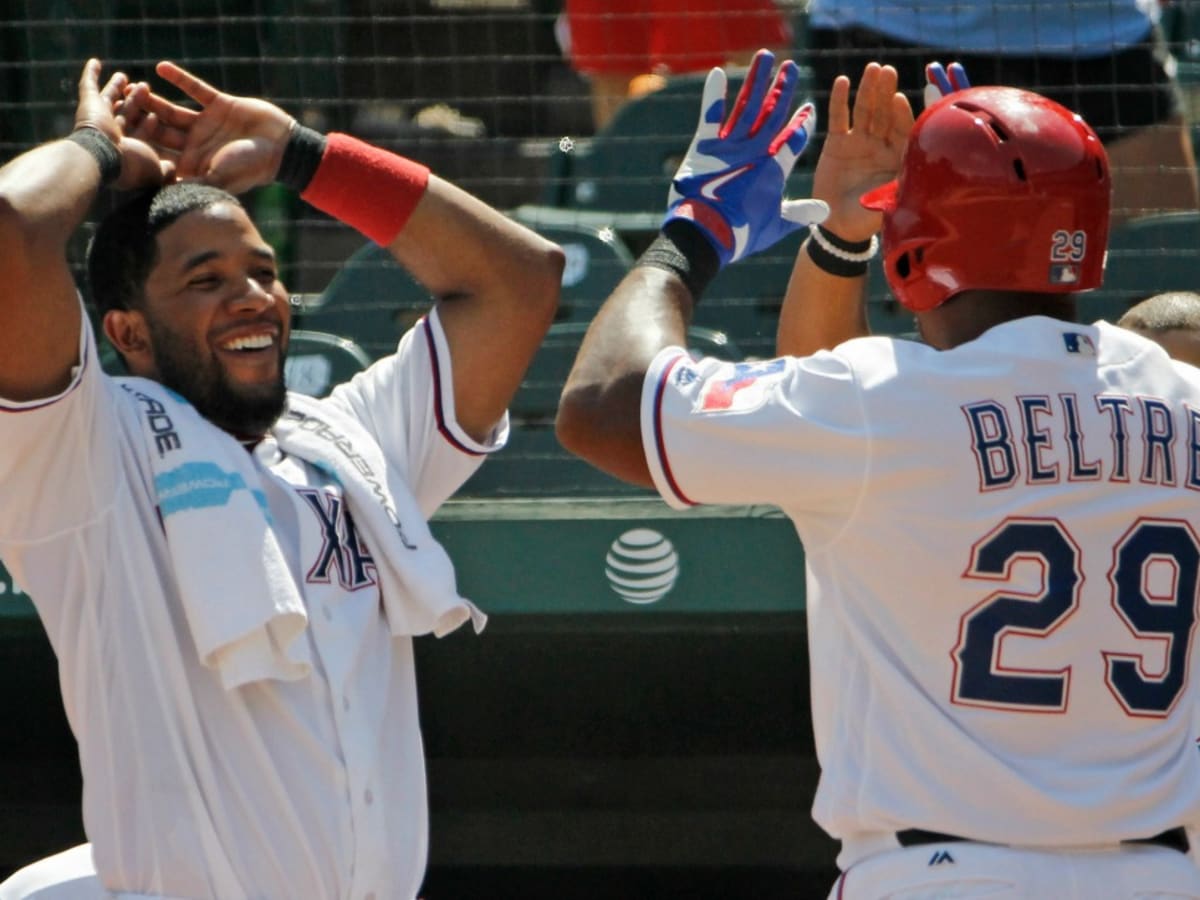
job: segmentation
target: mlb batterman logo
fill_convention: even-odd
[[[782,358],[763,361],[729,363],[722,366],[706,380],[699,393],[696,403],[697,411],[708,413],[741,413],[756,410],[764,404],[771,390],[785,376],[785,362]]]
[[[626,531],[612,543],[606,558],[605,572],[611,589],[627,602],[639,605],[654,603],[666,596],[674,586],[679,574],[679,558],[671,542],[659,532],[644,527]]]
[[[1090,336],[1079,332],[1067,331],[1062,334],[1065,348],[1068,353],[1091,357],[1096,356],[1096,347]]]

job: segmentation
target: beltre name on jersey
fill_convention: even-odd
[[[1128,482],[1134,477],[1141,483],[1175,487],[1182,476],[1187,487],[1200,490],[1200,411],[1186,409],[1181,420],[1191,423],[1186,434],[1177,434],[1176,418],[1167,402],[1154,398],[1105,393],[1091,395],[1015,396],[1004,400],[986,399],[962,406],[978,468],[980,491],[1002,490],[1016,485],[1057,484],[1062,480]],[[1090,419],[1085,433],[1081,405],[1088,404],[1101,414]],[[1096,422],[1104,423],[1105,429],[1096,433]]]

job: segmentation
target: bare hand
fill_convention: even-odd
[[[122,168],[121,174],[115,186],[122,190],[160,184],[173,179],[173,164],[159,155],[153,148],[136,134],[127,130],[127,121],[120,113],[129,84],[127,76],[121,72],[114,73],[102,89],[98,86],[102,66],[99,60],[92,58],[85,64],[78,86],[78,103],[74,120],[75,128],[93,127],[110,139],[121,154]]]
[[[814,175],[814,197],[824,200],[831,206],[825,226],[847,240],[865,240],[880,229],[883,219],[880,212],[864,209],[858,201],[863,193],[895,177],[914,118],[908,99],[897,91],[898,75],[893,67],[872,62],[865,67],[855,98],[852,116],[849,103],[850,80],[840,75],[833,85],[829,101],[828,132]]]
[[[156,66],[156,73],[182,91],[202,108],[198,111],[173,102],[149,90],[130,92],[130,98],[139,116],[139,124],[154,135],[150,138],[161,151],[175,158],[178,178],[199,180],[238,193],[274,181],[293,120],[284,110],[264,100],[234,96],[220,91],[174,63],[163,61]]]

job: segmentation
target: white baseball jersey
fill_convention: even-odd
[[[426,792],[411,639],[390,636],[369,551],[342,501],[341,487],[313,466],[284,454],[269,436],[253,450],[277,534],[307,607],[313,674],[295,681],[261,680],[227,692],[199,659],[183,611],[155,502],[138,413],[116,381],[99,371],[92,331],[85,327],[80,350],[82,363],[66,391],[49,401],[0,405],[0,551],[15,579],[31,595],[57,655],[66,713],[79,744],[84,781],[83,816],[101,882],[115,891],[190,898],[413,898],[423,878],[427,841]],[[395,355],[379,362],[326,400],[358,418],[429,516],[507,436],[503,421],[487,446],[474,442],[455,422],[448,348],[435,312],[404,336]]]
[[[855,340],[814,356],[736,363],[691,360],[678,348],[661,352],[646,380],[642,411],[645,449],[657,488],[669,503],[774,503],[791,516],[806,552],[808,632],[815,739],[822,773],[814,805],[814,819],[836,839],[916,828],[996,842],[1040,846],[1096,844],[1145,837],[1200,819],[1200,756],[1195,748],[1197,587],[1200,576],[1200,370],[1171,362],[1155,344],[1104,323],[1084,327],[1032,316],[994,328],[979,339],[949,351],[877,337]]]

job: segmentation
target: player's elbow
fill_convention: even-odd
[[[556,317],[560,300],[563,274],[565,266],[565,253],[560,245],[540,237],[537,251],[532,257],[532,264],[524,269],[528,284],[528,295],[542,313],[547,330]]]
[[[582,386],[570,383],[564,389],[555,422],[556,438],[567,451],[620,480],[646,487],[654,486],[642,450],[638,402],[622,402],[610,392],[596,385]]]
[[[33,264],[40,259],[39,253],[44,254],[48,263],[50,254],[46,248],[52,248],[62,254],[61,243],[39,240],[39,233],[31,227],[28,218],[4,193],[0,191],[0,277],[8,288],[6,295],[14,303],[28,302],[27,291],[23,286],[31,283],[37,277]]]
[[[591,462],[589,450],[594,445],[595,417],[591,412],[591,406],[584,397],[586,392],[569,384],[563,390],[555,420],[555,430],[558,441],[569,452]]]

